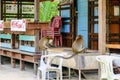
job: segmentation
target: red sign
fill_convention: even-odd
[[[11,31],[26,31],[26,20],[11,20]]]

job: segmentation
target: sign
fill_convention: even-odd
[[[6,13],[17,13],[18,10],[17,5],[17,4],[12,5],[14,4],[6,4]]]
[[[11,31],[26,31],[26,20],[11,20]]]
[[[35,5],[22,5],[22,13],[29,14],[34,14],[34,9],[35,11],[34,6]]]
[[[0,20],[0,31],[3,31],[4,25],[4,24],[3,20]]]
[[[118,6],[114,6],[114,16],[119,16],[120,14],[120,7]]]

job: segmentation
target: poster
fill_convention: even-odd
[[[34,5],[22,5],[22,13],[30,14],[34,14]]]
[[[114,16],[119,16],[120,14],[120,9],[119,11],[120,7],[118,6],[114,6]]]
[[[6,13],[17,13],[17,4],[12,5],[14,4],[6,4]]]
[[[0,20],[0,31],[3,31],[4,25],[4,21],[2,20]]]
[[[26,20],[22,19],[24,20],[11,20],[11,25],[10,23],[11,27],[11,31],[26,31]]]

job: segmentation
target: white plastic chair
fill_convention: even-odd
[[[60,77],[60,80],[62,80],[62,65],[63,59],[55,56],[62,56],[66,55],[62,53],[60,54],[53,54],[43,55],[41,56],[40,65],[38,68],[38,72],[37,77],[38,80],[50,80],[49,73],[51,71],[56,71],[56,79],[59,80]],[[58,66],[57,67],[53,66],[51,66],[51,60],[54,61],[54,58],[56,62],[57,60],[57,64],[59,62]],[[41,73],[41,79],[40,76],[40,71]],[[52,78],[51,80],[53,80]]]
[[[114,74],[113,68],[113,64],[114,60],[120,60],[120,57],[115,56],[103,55],[99,55],[101,56],[97,56],[96,59],[100,64],[100,71],[101,75],[100,76],[100,80],[106,79],[109,80],[120,80],[120,74]]]

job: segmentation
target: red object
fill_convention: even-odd
[[[52,18],[50,24],[49,29],[41,30],[41,37],[48,36],[52,36],[52,37],[54,40],[55,46],[58,47],[59,42],[61,47],[62,45],[62,37],[61,30],[62,24],[62,20],[61,16],[56,16]]]
[[[14,0],[14,3],[16,3],[16,0]]]

